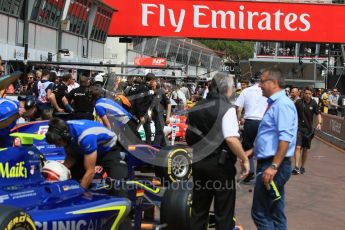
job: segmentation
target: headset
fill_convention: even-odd
[[[71,135],[69,131],[68,125],[66,124],[67,128],[63,130],[55,126],[56,125],[49,124],[48,132],[47,131],[46,137],[48,133],[50,133],[53,135],[49,138],[51,140],[48,142],[52,142],[52,139],[55,139],[54,136],[58,136],[63,140],[69,143],[71,142]],[[48,136],[50,136],[49,134]]]

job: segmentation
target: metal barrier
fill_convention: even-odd
[[[322,127],[321,131],[317,132],[316,135],[330,142],[340,148],[345,149],[345,118],[343,117],[326,114],[322,113],[323,124]]]

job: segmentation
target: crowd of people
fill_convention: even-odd
[[[203,186],[193,189],[192,225],[198,229],[206,229],[208,211],[213,199],[215,209],[216,229],[231,229],[226,226],[234,226],[234,221],[229,218],[234,212],[236,193],[233,189],[229,189],[226,185],[235,183],[235,170],[236,158],[240,160],[242,172],[240,183],[248,184],[255,184],[251,216],[258,229],[287,229],[287,219],[284,212],[285,200],[285,192],[284,187],[291,175],[305,174],[308,155],[312,140],[316,130],[322,130],[322,120],[321,111],[337,116],[337,109],[341,107],[337,89],[330,90],[314,89],[310,87],[300,88],[295,87],[287,88],[281,70],[274,68],[270,68],[255,74],[251,81],[245,80],[240,81],[241,88],[237,90],[235,102],[231,106],[230,97],[234,91],[234,82],[221,74],[214,77],[209,87],[209,92],[206,99],[196,104],[195,111],[189,112],[189,124],[186,136],[187,144],[193,148],[193,182]],[[217,182],[221,186],[206,188],[209,181]],[[225,158],[223,152],[227,153]]]
[[[96,75],[91,78],[85,74],[79,75],[79,84],[71,71],[59,77],[54,71],[42,70],[27,73],[20,87],[20,93],[26,97],[19,97],[19,103],[5,98],[0,99],[0,119],[8,121],[0,127],[0,147],[10,146],[9,133],[19,116],[30,120],[49,120],[49,127],[46,137],[47,142],[64,148],[66,153],[65,166],[71,170],[72,178],[77,179],[83,188],[88,188],[95,174],[94,166],[101,165],[112,179],[126,179],[128,171],[125,159],[121,152],[130,144],[141,142],[138,132],[139,126],[143,125],[147,144],[163,146],[169,145],[163,131],[165,124],[169,123],[171,115],[179,112],[188,114],[188,128],[186,134],[186,142],[193,150],[193,182],[202,187],[194,187],[191,219],[192,229],[206,229],[210,205],[214,199],[216,222],[216,229],[232,229],[235,223],[233,219],[236,199],[236,160],[240,161],[242,182],[247,183],[256,180],[252,208],[252,217],[258,229],[287,229],[287,221],[284,212],[284,187],[291,174],[304,174],[308,153],[315,130],[320,130],[322,126],[321,110],[336,115],[339,97],[337,89],[322,91],[308,87],[301,89],[294,87],[290,89],[285,88],[284,78],[279,69],[270,68],[256,74],[251,81],[241,81],[241,89],[236,91],[235,79],[224,73],[217,73],[211,81],[201,85],[193,83],[172,84],[166,81],[158,80],[152,72],[143,77],[118,78],[113,85],[104,85],[103,75]],[[151,142],[151,121],[155,126],[155,137]],[[208,187],[209,181],[217,181],[222,186]],[[114,190],[115,195],[126,196],[126,191]],[[292,156],[295,161],[295,166],[292,170]],[[314,128],[314,114],[317,122]],[[240,135],[240,126],[244,127]]]
[[[317,89],[313,89],[312,92],[312,99],[315,100],[318,105],[321,112],[337,116],[340,116],[342,107],[343,107],[340,93],[337,88],[327,89],[323,89],[319,88]],[[286,92],[289,97],[295,102],[299,99],[303,98],[304,97],[304,93],[303,89],[296,87],[292,87],[290,88],[286,88]]]

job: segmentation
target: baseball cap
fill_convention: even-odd
[[[156,80],[156,78],[155,74],[151,73],[149,73],[145,76],[147,77],[145,78],[147,82],[152,80]]]

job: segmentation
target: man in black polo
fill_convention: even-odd
[[[80,78],[80,85],[78,88],[72,89],[68,95],[67,96],[68,99],[71,103],[75,111],[73,118],[74,119],[83,119],[94,120],[93,112],[94,108],[94,105],[91,98],[89,86],[90,84],[88,77],[84,75],[83,74]]]
[[[131,113],[138,118],[143,126],[145,131],[146,141],[147,144],[151,144],[151,122],[153,114],[152,106],[154,101],[155,93],[154,89],[157,83],[155,75],[151,73],[148,73],[145,78],[145,82],[138,83],[141,81],[136,81],[137,83],[132,86],[127,96],[131,100],[132,106]]]
[[[312,97],[313,89],[307,86],[304,90],[303,98],[296,101],[295,105],[297,110],[298,116],[298,127],[297,140],[295,152],[295,167],[292,172],[294,175],[301,174],[305,173],[305,164],[307,159],[308,153],[309,148],[310,150],[311,141],[314,135],[313,120],[314,114],[317,115],[317,124],[316,129],[319,130],[321,129],[322,120],[319,107],[316,101]]]

